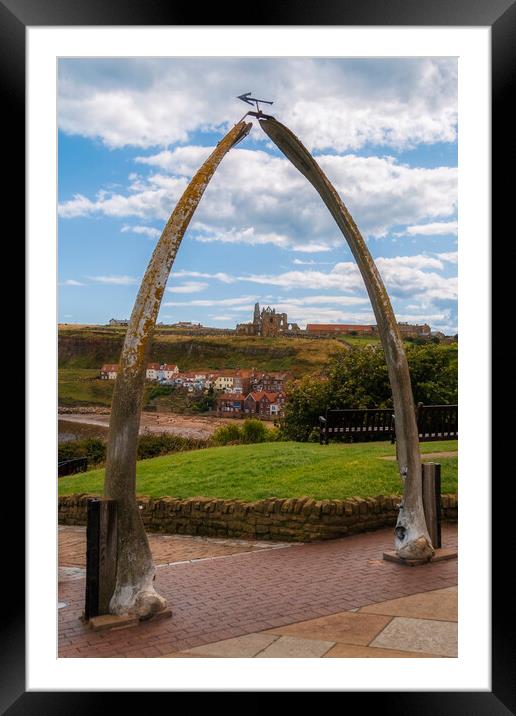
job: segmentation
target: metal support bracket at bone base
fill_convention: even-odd
[[[86,559],[86,586],[84,618],[87,622],[91,618],[109,613],[109,603],[115,587],[117,556],[117,509],[116,501],[111,499],[95,499],[88,500],[87,512]]]

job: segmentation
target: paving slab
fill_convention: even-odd
[[[360,646],[338,643],[324,655],[324,658],[438,658],[433,654],[428,654],[420,652],[416,652],[401,650],[378,648],[367,646]]]
[[[390,616],[374,614],[366,614],[347,611],[332,615],[272,629],[268,633],[293,636],[311,639],[329,640],[358,645],[368,645],[385,627],[391,620]]]
[[[457,624],[451,622],[401,617],[394,617],[384,630],[372,641],[370,646],[413,651],[434,654],[440,656],[457,657]]]
[[[360,614],[378,614],[436,620],[458,622],[458,587],[451,587],[432,591],[366,606],[360,609]]]
[[[230,657],[237,658],[253,657],[271,644],[277,638],[275,635],[254,633],[239,637],[216,642],[189,649],[189,654],[208,656]]]
[[[334,646],[335,642],[333,641],[300,638],[288,636],[281,636],[268,647],[256,655],[256,658],[317,658],[321,657],[330,649]]]

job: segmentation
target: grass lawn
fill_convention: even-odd
[[[110,407],[114,381],[104,380],[100,380],[100,366],[98,369],[60,368],[58,372],[58,393],[60,405],[96,405]]]
[[[274,497],[279,498],[309,496],[318,499],[342,499],[353,496],[375,496],[383,494],[401,494],[402,487],[395,461],[381,460],[382,456],[395,455],[395,447],[389,443],[333,444],[322,446],[313,443],[274,442],[251,445],[229,446],[191,451],[140,461],[137,466],[137,494],[150,497],[171,496],[181,498],[200,496],[249,501]],[[59,494],[88,493],[101,494],[103,486],[104,469],[58,479]],[[457,457],[435,458],[441,465],[442,493],[455,493],[457,489]],[[426,453],[457,450],[457,441],[421,443],[422,453]]]

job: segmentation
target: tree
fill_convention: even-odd
[[[113,395],[108,440],[104,497],[116,500],[118,533],[116,586],[110,602],[110,612],[114,614],[134,613],[142,619],[148,618],[165,607],[167,602],[156,592],[153,585],[155,570],[147,538],[136,500],[136,467],[138,435],[145,380],[145,373],[152,334],[169,274],[183,236],[211,177],[228,151],[249,133],[252,124],[240,121],[224,137],[193,178],[172,213],[154,250],[138,293],[124,341]]]
[[[423,508],[422,493],[422,470],[417,427],[408,365],[399,328],[385,287],[365,242],[354,221],[335,189],[312,156],[293,133],[273,117],[258,120],[264,131],[283,153],[317,190],[345,237],[361,272],[375,315],[379,333],[386,357],[398,432],[398,460],[400,475],[404,484],[404,495],[395,530],[395,544],[400,558],[427,560],[435,553],[427,529]]]
[[[284,416],[280,421],[282,438],[303,441],[308,440],[317,424],[319,415],[324,415],[326,408],[341,409],[364,408],[393,408],[392,395],[384,352],[381,346],[354,347],[340,352],[330,358],[325,379],[308,376],[287,386]],[[457,402],[457,350],[455,346],[438,346],[429,344],[422,346],[408,346],[407,356],[415,402],[427,404],[453,404]]]

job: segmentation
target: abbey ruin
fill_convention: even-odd
[[[236,329],[237,334],[267,337],[300,332],[301,330],[297,323],[288,323],[288,318],[286,313],[277,313],[275,309],[268,306],[260,311],[260,306],[257,302],[254,307],[253,322],[247,323],[237,324]]]

